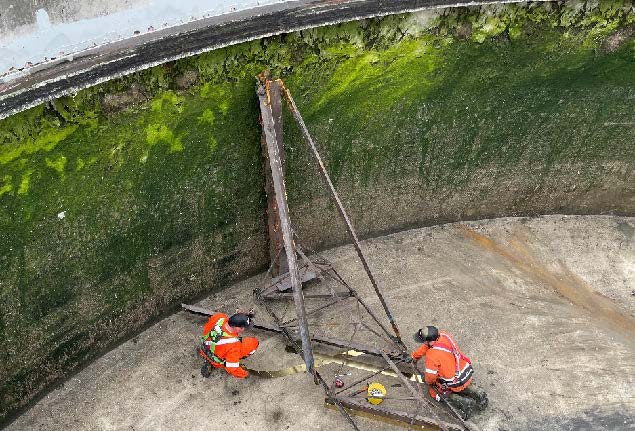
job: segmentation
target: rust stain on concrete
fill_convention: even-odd
[[[631,348],[635,348],[635,318],[611,299],[597,292],[585,281],[566,266],[562,261],[557,261],[557,271],[550,269],[538,260],[527,245],[517,238],[510,240],[509,246],[498,243],[492,239],[473,230],[464,225],[458,225],[459,230],[467,237],[482,247],[502,257],[515,268],[539,283],[549,286],[560,296],[577,306],[583,308],[612,331],[626,336],[626,342]]]

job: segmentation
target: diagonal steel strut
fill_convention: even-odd
[[[295,247],[290,222],[286,190],[281,162],[277,144],[275,126],[268,94],[262,85],[258,84],[257,92],[259,100],[262,119],[262,126],[265,133],[266,143],[274,188],[277,208],[287,261],[293,296],[298,322],[302,347],[302,355],[306,366],[307,372],[315,375],[313,352],[309,333],[301,281],[299,277]]]
[[[395,320],[386,303],[361,249],[359,241],[351,222],[335,189],[326,170],[325,166],[312,139],[301,115],[288,89],[282,82],[282,88],[286,96],[287,102],[293,116],[300,128],[303,137],[310,148],[314,157],[317,161],[319,173],[325,182],[329,191],[344,222],[347,230],[352,239],[354,247],[358,255],[376,293],[392,326],[395,336],[390,338],[406,351],[407,349],[401,338],[400,333]]]

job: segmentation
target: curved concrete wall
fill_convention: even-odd
[[[254,0],[241,0],[239,5],[226,4],[222,7],[212,6],[197,15],[205,18],[188,21],[187,16],[179,18],[178,10],[168,9],[172,22],[186,21],[181,25],[160,25],[160,31],[151,26],[132,37],[119,37],[119,32],[114,36],[99,32],[100,43],[111,39],[111,43],[96,45],[83,49],[87,42],[79,40],[85,24],[81,22],[74,24],[80,28],[72,30],[72,39],[67,37],[72,53],[58,53],[52,58],[9,70],[0,82],[0,119],[41,103],[132,72],[226,46],[292,31],[359,19],[412,11],[445,7],[456,7],[467,4],[513,3],[519,0],[461,0],[457,1],[439,0],[392,0],[388,2],[381,0],[301,0],[284,2],[257,0],[258,7],[254,7]],[[25,45],[24,56],[37,55],[25,46],[38,46],[38,38],[51,36],[46,11],[41,10],[40,14],[43,28],[19,38],[13,50],[20,50],[20,45]],[[112,24],[124,18],[108,15],[102,19]],[[4,42],[6,54],[10,60],[12,53],[8,40]],[[140,19],[141,23],[154,19],[154,12],[148,12],[149,18]],[[60,44],[56,42],[52,46],[46,45],[44,52]],[[229,6],[231,13],[220,14]],[[124,16],[127,23],[130,19],[127,12]]]
[[[632,108],[635,84],[635,15],[630,4],[543,3],[439,10],[352,22],[247,42],[144,70],[38,106],[0,121],[0,393],[3,418],[89,359],[188,298],[210,292],[268,265],[262,167],[254,76],[265,69],[285,79],[321,149],[335,183],[361,235],[462,219],[545,213],[597,213],[635,214],[635,114]],[[286,117],[287,183],[294,226],[308,247],[325,247],[347,241],[298,132]]]

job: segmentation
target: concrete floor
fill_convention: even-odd
[[[437,226],[398,233],[364,242],[364,250],[409,347],[416,347],[409,334],[430,322],[453,333],[466,354],[472,358],[476,370],[475,381],[489,393],[490,409],[472,420],[482,430],[635,430],[635,218],[604,216],[552,216],[535,218],[511,218]],[[180,311],[98,359],[48,395],[8,426],[7,430],[204,430],[217,429],[322,430],[347,429],[348,425],[338,413],[325,408],[323,392],[303,373],[273,379],[254,376],[242,382],[218,370],[208,380],[199,376],[200,362],[194,351],[204,318]],[[345,246],[322,253],[379,313],[380,309],[352,247]],[[254,370],[276,370],[300,363],[297,357],[285,352],[280,337],[259,334],[261,349],[244,363]],[[200,306],[228,312],[253,305],[251,291],[262,284],[262,276],[256,276],[201,301]],[[344,305],[313,319],[315,332],[338,335],[333,322],[347,322],[355,313],[350,306]],[[387,424],[360,417],[356,419],[361,430],[399,429]],[[257,317],[268,320],[263,312]]]

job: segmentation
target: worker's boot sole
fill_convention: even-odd
[[[452,395],[448,400],[455,409],[459,410],[460,413],[463,420],[468,420],[472,415],[476,407],[477,403],[470,398],[457,395]]]
[[[486,392],[478,391],[478,394],[476,399],[477,405],[477,409],[481,411],[487,408],[489,402],[487,396],[485,393]]]
[[[476,402],[475,410],[481,411],[488,407],[488,401],[487,394],[482,390],[476,388],[472,386],[468,387],[468,388],[461,392],[462,396],[468,397]]]
[[[470,392],[468,396],[475,401],[476,401],[476,406],[477,410],[481,411],[487,408],[489,402],[488,399],[487,394],[483,391],[475,388],[470,391]]]

